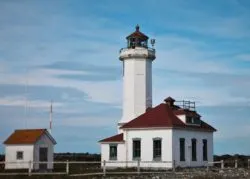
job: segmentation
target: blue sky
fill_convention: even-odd
[[[121,118],[122,75],[121,64],[118,58],[120,49],[126,45],[125,37],[133,31],[136,24],[140,25],[142,31],[150,37],[156,39],[156,59],[153,63],[153,101],[154,105],[161,103],[165,97],[170,96],[180,100],[184,99],[195,100],[203,120],[209,123],[219,130],[214,134],[214,146],[215,154],[234,153],[250,154],[250,26],[250,0],[219,0],[202,1],[194,0],[156,1],[152,0],[138,1],[129,0],[121,1],[105,0],[101,1],[69,0],[39,0],[0,0],[0,117],[0,142],[4,141],[13,130],[19,128],[47,128],[49,124],[49,110],[50,100],[54,100],[53,135],[57,141],[56,152],[100,152],[97,141],[116,133],[116,124]],[[4,152],[4,147],[0,144],[0,152]],[[26,97],[28,109],[25,113]]]

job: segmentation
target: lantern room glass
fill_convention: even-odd
[[[132,37],[128,39],[128,45],[127,43],[128,47],[128,48],[143,47],[147,48],[148,46],[148,40],[143,39],[139,37]]]

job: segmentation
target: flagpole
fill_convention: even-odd
[[[49,130],[50,134],[52,134],[52,117],[53,109],[52,108],[53,102],[51,99],[50,112],[50,117]]]

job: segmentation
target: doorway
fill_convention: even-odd
[[[42,162],[47,162],[48,160],[48,148],[46,147],[43,147],[39,148],[39,161]],[[40,163],[39,165],[39,169],[42,170],[47,170],[47,163]]]

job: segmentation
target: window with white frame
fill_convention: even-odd
[[[190,140],[192,141],[192,161],[197,161],[197,140],[195,139]]]
[[[133,160],[136,160],[141,158],[141,140],[137,138],[135,139],[133,139]]]
[[[117,160],[117,145],[115,144],[110,144],[109,149],[109,159],[112,160]]]
[[[207,161],[208,160],[207,149],[207,140],[205,139],[203,139],[203,161]]]
[[[154,138],[153,141],[153,160],[161,160],[162,151],[161,147],[162,149],[162,139],[160,138]]]
[[[185,161],[185,138],[180,138],[179,143],[180,147],[179,145],[180,151],[180,161]]]
[[[17,151],[16,154],[16,159],[19,160],[23,160],[23,151]]]

